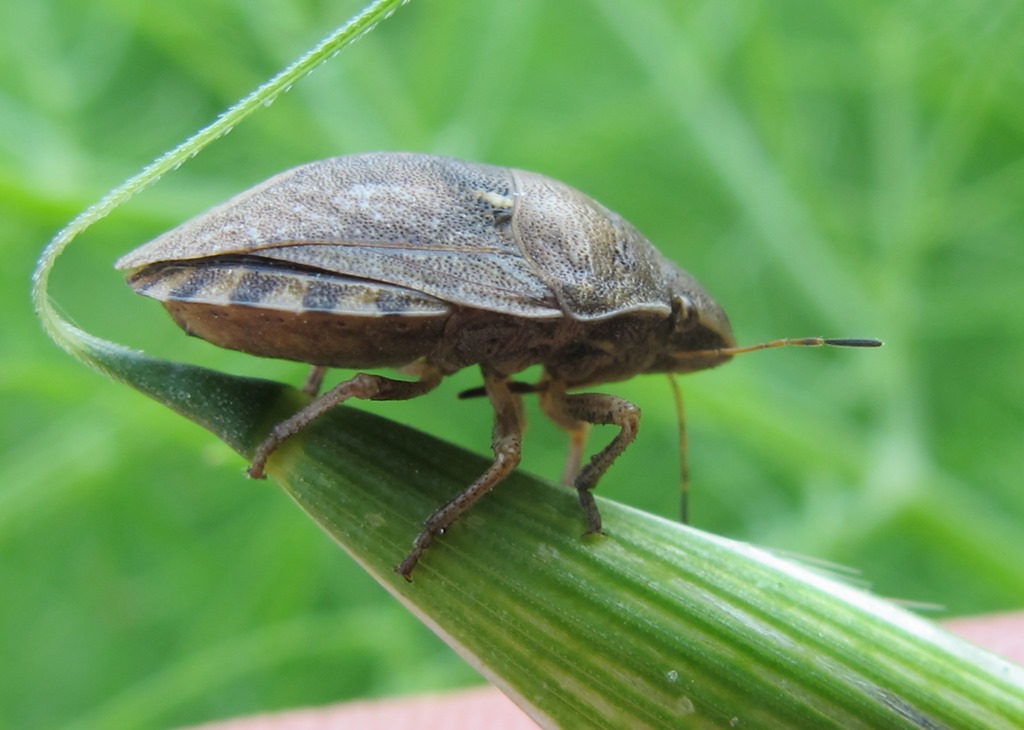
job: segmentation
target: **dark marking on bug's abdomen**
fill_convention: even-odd
[[[268,277],[257,271],[252,271],[243,273],[238,284],[229,296],[229,301],[234,304],[257,304],[271,297],[281,282],[275,277]]]
[[[192,271],[186,279],[169,293],[168,298],[176,300],[188,300],[193,298],[216,278],[216,273],[202,267]]]
[[[381,290],[376,297],[375,304],[377,308],[381,313],[388,314],[400,314],[409,310],[409,301],[406,295],[387,290]]]
[[[337,306],[341,292],[336,284],[317,281],[309,282],[308,288],[303,298],[302,304],[304,309],[318,311],[332,311]]]

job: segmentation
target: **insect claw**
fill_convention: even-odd
[[[399,565],[395,568],[395,572],[405,578],[407,582],[413,583],[412,574],[420,559],[433,542],[435,537],[444,533],[444,528],[439,529],[431,526],[431,522],[437,514],[436,512],[428,521],[424,529],[416,539],[411,550]]]
[[[257,456],[247,469],[246,472],[249,477],[253,479],[265,479],[266,475],[264,469],[266,459]]]
[[[400,575],[409,583],[413,583],[412,572],[416,566],[423,551],[422,549],[414,549],[402,562],[402,563],[394,568],[394,572]]]
[[[603,534],[602,527],[602,519],[593,494],[589,488],[578,489],[578,495],[579,501],[587,522],[587,528],[583,535],[598,534]]]

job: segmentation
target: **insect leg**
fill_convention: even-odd
[[[585,449],[590,430],[590,424],[584,423],[579,428],[569,431],[570,443],[569,451],[563,471],[561,482],[571,487],[580,473]]]
[[[265,464],[270,455],[286,440],[300,431],[328,411],[351,398],[370,400],[405,400],[420,396],[434,389],[441,382],[442,374],[435,368],[426,365],[421,372],[420,379],[415,381],[401,381],[365,373],[360,373],[336,386],[313,400],[302,409],[289,418],[277,424],[256,451],[248,472],[252,478],[263,478]]]
[[[576,477],[574,485],[578,492],[579,500],[587,519],[589,533],[601,532],[601,517],[591,491],[610,466],[624,451],[635,438],[638,431],[641,413],[637,406],[620,397],[603,394],[588,393],[564,396],[565,411],[572,417],[587,424],[617,425],[621,430],[606,447],[595,455]]]
[[[551,378],[546,378],[537,388],[540,404],[545,414],[557,425],[568,432],[570,439],[569,451],[562,475],[562,483],[572,486],[580,472],[585,448],[590,429],[590,423],[579,421],[568,412],[566,401],[565,383]]]
[[[302,392],[314,398],[319,392],[328,369],[326,366],[314,366],[309,374],[305,383],[302,388]]]
[[[445,505],[437,510],[426,520],[424,528],[415,541],[413,548],[395,571],[410,581],[412,572],[421,557],[437,536],[443,533],[461,515],[512,472],[519,463],[521,456],[523,413],[521,398],[511,390],[505,377],[484,371],[485,387],[495,411],[495,420],[492,434],[493,464],[472,484]]]

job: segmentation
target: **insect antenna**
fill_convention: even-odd
[[[827,346],[868,348],[879,347],[883,344],[880,340],[868,338],[831,338],[813,337],[811,338],[784,338],[747,346],[695,350],[676,353],[673,359],[682,360],[722,356],[732,356],[767,349],[772,349],[789,346],[805,346],[812,347]]]
[[[668,377],[673,394],[677,417],[679,444],[680,488],[680,523],[689,524],[689,509],[690,475],[688,456],[688,445],[685,421],[685,413],[683,396],[676,377],[673,373],[669,373]]]
[[[673,359],[680,360],[726,356],[732,356],[761,350],[792,346],[818,347],[823,346],[871,348],[882,346],[882,341],[870,338],[830,338],[815,337],[811,338],[786,338],[745,346],[696,350],[676,353]],[[680,489],[681,493],[680,520],[683,524],[689,524],[689,507],[690,477],[684,407],[681,390],[673,373],[668,373],[676,407],[679,437],[680,469]]]

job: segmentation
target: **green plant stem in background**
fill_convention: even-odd
[[[991,655],[894,606],[756,550],[602,501],[608,535],[580,539],[583,524],[572,492],[515,474],[430,549],[409,585],[392,571],[429,513],[479,475],[488,462],[431,437],[351,409],[340,408],[285,444],[268,464],[268,471],[304,510],[401,601],[543,725],[581,727],[1024,727],[1024,670]],[[394,10],[400,2],[378,2],[207,128],[107,196],[62,231],[42,256],[33,290],[38,313],[51,336],[75,357],[163,402],[217,435],[248,457],[270,424],[298,406],[300,394],[285,386],[154,359],[89,335],[60,318],[47,296],[47,277],[58,254],[78,233],[229,129]]]

